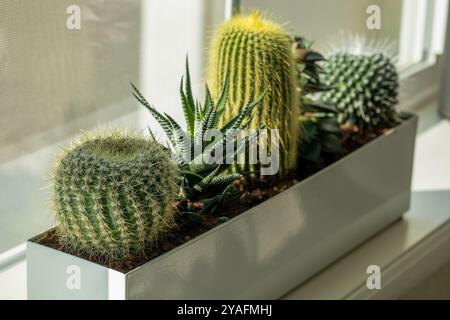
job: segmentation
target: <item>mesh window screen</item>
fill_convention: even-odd
[[[136,81],[138,77],[140,25],[140,0],[91,0],[75,1],[80,8],[81,30],[69,30],[65,24],[71,14],[65,11],[74,1],[60,0],[41,0],[37,1],[21,0],[10,1],[0,0],[0,6],[0,162],[11,159],[18,155],[29,151],[30,145],[36,148],[63,138],[71,133],[69,123],[84,117],[101,108],[109,107],[129,98],[129,80]],[[64,136],[52,135],[43,138],[42,134],[63,126],[64,130],[57,133]],[[35,141],[38,136],[43,139],[38,143]]]
[[[28,238],[50,227],[53,222],[48,203],[50,189],[45,187],[50,183],[46,180],[54,161],[54,156],[61,142],[84,129],[104,123],[132,110],[136,105],[131,96],[129,82],[139,80],[141,0],[77,0],[76,5],[80,6],[81,30],[68,30],[66,22],[73,12],[67,13],[67,8],[76,3],[65,0],[0,0],[0,253],[23,242]]]

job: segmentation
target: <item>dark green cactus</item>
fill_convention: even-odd
[[[383,53],[358,55],[346,53],[338,53],[331,56],[324,65],[325,72],[324,81],[327,85],[333,86],[332,90],[323,94],[322,99],[326,102],[336,105],[339,111],[338,121],[345,127],[351,128],[355,131],[363,131],[367,129],[381,125],[391,125],[396,122],[397,116],[395,105],[397,104],[398,90],[398,77],[395,65]]]
[[[329,91],[332,87],[325,85],[321,79],[325,72],[319,64],[326,60],[319,52],[312,50],[312,42],[308,41],[302,37],[294,37],[292,48],[296,64],[298,82],[297,83],[300,94],[301,104],[305,107],[299,119],[300,127],[304,128],[298,154],[299,167],[315,170],[320,169],[341,156],[343,152],[342,143],[342,132],[337,120],[338,112],[334,105],[321,102],[316,95]]]
[[[69,148],[63,151],[53,172],[53,191],[52,202],[58,223],[57,229],[61,242],[68,247],[91,256],[101,257],[107,260],[125,258],[132,254],[142,254],[147,247],[155,243],[161,235],[173,226],[178,187],[176,169],[172,164],[169,153],[160,145],[135,134],[128,134],[115,130],[92,134],[86,134]]]
[[[221,117],[221,124],[228,122],[244,110],[246,103],[256,99],[263,91],[267,91],[260,109],[255,113],[249,128],[257,130],[262,127],[269,129],[278,129],[280,135],[279,158],[279,173],[282,175],[291,169],[295,169],[297,164],[296,159],[300,128],[297,120],[301,110],[295,83],[295,66],[291,50],[291,41],[289,35],[283,30],[282,26],[264,17],[256,11],[249,15],[239,15],[235,16],[221,25],[216,32],[211,43],[209,73],[209,83],[212,89],[213,96],[218,97],[228,70],[230,74],[230,91],[228,103]],[[247,170],[246,167],[236,167],[237,171]]]

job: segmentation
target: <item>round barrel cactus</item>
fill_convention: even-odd
[[[229,75],[229,97],[227,106],[221,116],[221,123],[225,124],[241,113],[249,101],[254,101],[257,97],[266,92],[260,107],[253,112],[250,128],[256,130],[262,127],[269,129],[278,129],[280,137],[279,148],[280,155],[279,164],[281,174],[296,168],[297,148],[299,137],[299,130],[298,117],[301,111],[298,93],[296,89],[296,77],[295,64],[291,50],[291,39],[282,26],[264,17],[256,11],[248,15],[237,15],[222,24],[215,33],[211,43],[209,72],[208,76],[213,95],[218,96],[228,75]]]
[[[330,91],[323,93],[322,98],[325,101],[335,105],[339,111],[339,122],[345,126],[352,127],[358,130],[363,130],[367,128],[382,125],[389,125],[395,122],[396,116],[395,105],[397,104],[398,90],[398,77],[395,65],[391,61],[388,57],[381,53],[360,55],[345,53],[338,53],[331,56],[324,64],[324,82],[328,85],[333,87]]]
[[[158,143],[146,139],[136,134],[132,135],[115,130],[96,134],[87,134],[62,153],[53,172],[53,194],[52,201],[58,223],[57,231],[63,245],[91,256],[103,257],[108,260],[123,258],[133,254],[142,254],[147,246],[154,244],[161,234],[173,227],[175,211],[174,204],[178,193],[177,172],[167,151]]]

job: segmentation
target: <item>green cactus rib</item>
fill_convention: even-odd
[[[291,51],[291,42],[287,33],[277,24],[261,16],[257,11],[250,15],[237,15],[218,28],[211,43],[209,72],[208,76],[213,96],[217,97],[220,92],[228,71],[230,79],[230,86],[228,103],[220,119],[220,123],[224,124],[243,111],[243,107],[250,101],[255,100],[263,91],[267,92],[262,102],[262,106],[254,113],[249,129],[258,129],[262,127],[269,129],[279,129],[280,139],[280,173],[284,174],[287,170],[296,168],[296,156],[300,130],[297,119],[301,111],[298,95],[295,84],[296,80],[295,65]],[[240,166],[239,171],[244,170]]]
[[[341,124],[351,126],[355,126],[360,130],[379,125],[389,125],[395,122],[397,115],[395,107],[398,101],[398,77],[396,69],[393,63],[384,54],[361,55],[357,55],[345,53],[339,53],[330,57],[324,65],[325,72],[324,81],[327,85],[333,86],[333,89],[323,94],[322,99],[324,101],[336,105],[340,113],[338,119]]]
[[[115,130],[84,135],[80,140],[62,152],[52,175],[53,189],[52,202],[58,223],[57,230],[63,245],[91,256],[102,257],[107,260],[124,258],[134,254],[142,254],[147,247],[155,243],[161,234],[169,230],[174,222],[174,204],[177,198],[177,172],[167,151],[160,145],[137,134],[131,134]]]

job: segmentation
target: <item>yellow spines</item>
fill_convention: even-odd
[[[228,104],[221,117],[221,124],[227,123],[244,109],[248,102],[254,100],[266,90],[266,94],[261,107],[254,111],[253,119],[250,128],[255,129],[263,127],[269,129],[279,129],[280,139],[280,174],[296,168],[297,148],[299,133],[298,117],[301,109],[295,83],[295,64],[291,50],[291,41],[288,35],[280,25],[265,17],[257,11],[253,11],[251,14],[235,16],[221,25],[214,34],[210,48],[210,56],[208,74],[208,79],[214,96],[219,95],[228,70],[230,77],[230,87]]]

